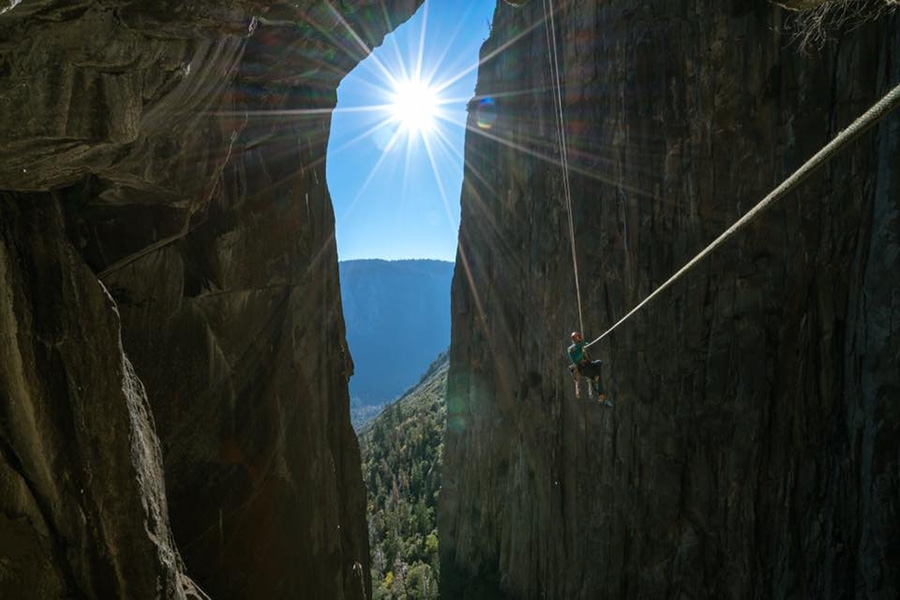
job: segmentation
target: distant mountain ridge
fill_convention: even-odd
[[[435,357],[450,345],[450,287],[455,263],[428,259],[391,261],[367,259],[339,262],[344,317],[348,343],[354,363],[354,375],[350,381],[351,402],[356,411],[377,407],[396,398],[416,383]]]

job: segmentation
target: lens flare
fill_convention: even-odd
[[[475,117],[477,126],[481,129],[488,130],[494,126],[497,118],[497,108],[496,103],[492,98],[488,97],[480,100],[476,108],[476,113]]]

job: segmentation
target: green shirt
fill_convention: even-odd
[[[568,353],[570,358],[575,365],[579,364],[586,359],[586,351],[584,347],[585,343],[583,341],[575,343],[568,348]]]

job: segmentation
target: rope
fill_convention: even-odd
[[[584,332],[584,326],[576,247],[570,183],[566,134],[561,91],[561,80],[557,50],[557,38],[556,40],[553,0],[544,0],[543,4],[545,23],[549,24],[545,29],[550,64],[551,78],[554,84],[554,106],[561,165],[563,173],[563,183],[566,206],[577,303],[579,322],[579,331]]]
[[[757,217],[773,203],[795,188],[810,175],[820,168],[825,162],[900,105],[900,85],[894,88],[805,163],[749,211],[654,291],[605,332],[585,346],[586,348],[595,344],[611,333],[634,314],[730,238],[739,230]]]

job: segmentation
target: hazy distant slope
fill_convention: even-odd
[[[367,508],[372,560],[373,600],[393,598],[414,598],[425,600],[437,597],[439,570],[437,549],[436,510],[437,496],[440,489],[443,448],[443,434],[446,418],[446,396],[448,360],[445,352],[429,368],[415,387],[361,429],[359,434],[364,474],[368,495]]]
[[[436,356],[450,345],[450,286],[454,264],[449,262],[430,260],[385,261],[381,260],[353,260],[340,263],[342,297],[348,342],[355,366],[355,373],[350,382],[350,393],[355,405],[378,405],[397,397],[414,384]]]

